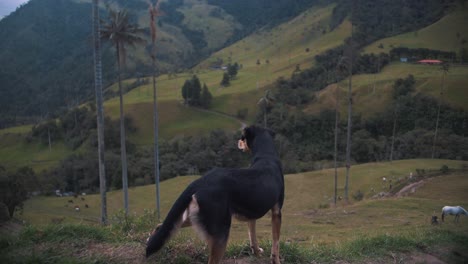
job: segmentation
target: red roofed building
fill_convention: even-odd
[[[418,61],[418,63],[423,64],[431,64],[429,65],[436,64],[442,64],[442,61],[438,60],[424,59],[426,60],[422,60]]]

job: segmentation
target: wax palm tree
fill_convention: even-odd
[[[347,123],[346,158],[346,167],[345,190],[345,199],[348,203],[349,195],[348,197],[349,185],[349,179],[351,164],[350,158],[351,154],[351,150],[352,118],[352,103],[353,105],[352,96],[352,83],[353,61],[353,29],[354,25],[351,22],[351,35],[349,45],[350,50],[349,59],[349,69],[348,75],[349,73],[348,86],[348,119]],[[353,1],[353,14],[354,10],[355,1]]]
[[[98,4],[98,0],[93,0],[92,10],[93,16],[93,25],[94,47],[94,66],[95,84],[96,100],[97,118],[98,140],[99,171],[100,190],[101,200],[101,224],[107,224],[107,213],[106,190],[106,179],[105,172],[104,153],[105,149],[104,142],[104,122],[103,107],[102,84],[102,66],[100,42],[100,24]]]
[[[156,18],[160,15],[159,8],[159,0],[158,0],[155,5],[149,2],[150,25],[152,44],[152,50],[151,55],[152,61],[152,65],[153,73],[152,71],[153,87],[153,121],[154,143],[154,170],[156,191],[156,195],[157,215],[158,223],[160,220],[160,201],[159,184],[160,180],[159,161],[158,133],[158,115],[157,104],[156,81],[156,67],[155,63],[156,59],[156,49],[155,43],[157,35],[156,24]]]
[[[121,65],[125,66],[126,50],[126,46],[134,46],[135,44],[144,42],[143,38],[140,36],[143,31],[135,24],[131,24],[129,18],[128,14],[125,10],[121,11],[116,11],[108,7],[109,17],[108,21],[104,22],[103,28],[101,31],[103,39],[111,41],[114,45],[116,53],[117,70],[119,91],[120,107],[120,133],[121,149],[122,171],[122,177],[124,197],[124,206],[126,215],[128,215],[128,181],[127,168],[126,147],[125,143],[126,139],[124,118],[123,101],[123,94],[121,80]]]
[[[448,63],[444,63],[441,68],[442,74],[442,81],[440,89],[440,95],[438,107],[436,122],[435,130],[434,135],[432,151],[432,155],[431,156],[433,160],[435,156],[435,147],[437,139],[438,130],[440,115],[441,105],[443,96],[443,92],[445,84],[446,75],[448,74],[449,70],[449,65]]]
[[[257,105],[262,106],[263,106],[264,120],[264,127],[267,128],[267,108],[272,104],[274,100],[272,96],[271,95],[270,90],[266,90],[266,91],[263,97],[260,98],[257,104]]]
[[[337,167],[338,145],[338,126],[340,117],[339,110],[339,93],[338,76],[343,73],[347,71],[346,61],[347,57],[341,57],[336,66],[335,71],[336,94],[335,95],[335,116],[334,139],[334,203],[336,206],[337,198],[337,187],[338,175]]]

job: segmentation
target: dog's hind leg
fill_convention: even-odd
[[[195,197],[193,196],[192,195],[192,200],[189,205],[189,206],[184,212],[182,216],[177,222],[175,231],[177,231],[177,229],[192,226],[192,222],[190,218],[192,216],[198,212],[198,205]],[[147,243],[148,241],[151,236],[159,231],[163,224],[161,223],[157,225],[157,226],[149,235],[149,236],[146,241]]]
[[[274,264],[280,264],[279,242],[280,233],[282,216],[281,213],[281,209],[278,203],[272,209],[272,232],[273,240],[271,252],[271,263]]]
[[[258,246],[258,244],[256,234],[256,220],[250,220],[246,223],[248,224],[249,237],[251,250],[253,251],[251,252],[257,256],[258,256],[263,253],[263,249]]]
[[[210,253],[208,264],[216,264],[220,263],[222,259],[226,249],[227,243],[227,238],[225,237],[221,237],[217,238],[213,237],[209,237],[211,238],[208,238],[208,242]]]

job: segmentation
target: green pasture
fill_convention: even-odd
[[[411,172],[416,176],[416,170],[439,170],[443,164],[454,170],[468,165],[466,161],[416,159],[358,165],[351,168],[350,185],[349,191],[351,204],[347,205],[341,200],[336,207],[332,206],[334,169],[329,169],[285,176],[286,196],[283,213],[282,241],[294,241],[307,244],[328,243],[348,240],[363,235],[399,234],[413,230],[430,228],[429,220],[432,214],[440,214],[439,210],[446,204],[468,206],[468,178],[465,172],[457,172],[448,175],[429,178],[424,185],[408,196],[397,198],[373,199],[374,194],[389,190],[389,181],[407,178]],[[65,223],[73,223],[98,224],[100,213],[99,194],[77,197],[34,197],[26,202],[22,214],[17,216],[29,223],[37,225],[47,224],[60,219]],[[198,177],[194,176],[184,176],[161,182],[161,211],[163,220],[176,198],[187,185]],[[145,209],[155,209],[155,185],[130,188],[129,193],[130,211],[132,215],[142,215]],[[107,192],[108,210],[110,216],[114,215],[122,208],[123,198],[121,190]],[[271,224],[268,214],[257,222],[258,239],[264,240],[271,239]],[[247,240],[246,224],[235,220],[231,232],[231,242],[239,242]],[[345,170],[341,167],[338,171],[339,178],[338,183],[339,196],[343,196]],[[357,202],[352,197],[359,189],[364,195],[364,201]],[[459,229],[468,232],[468,225],[464,225],[468,219],[462,218]],[[192,235],[191,229],[185,229],[181,233]],[[74,205],[80,205],[81,212],[75,212]],[[385,177],[389,180],[385,184],[381,177]],[[87,203],[90,208],[84,208]],[[453,224],[448,220],[447,225]],[[67,201],[72,199],[73,203]]]
[[[264,28],[258,29],[255,33],[212,55],[198,66],[200,68],[209,68],[210,64],[220,59],[225,63],[236,62],[243,66],[238,74],[247,74],[247,76],[239,75],[239,83],[234,82],[231,86],[234,87],[248,85],[250,89],[254,89],[265,86],[272,83],[278,78],[282,76],[288,79],[298,63],[302,69],[310,67],[314,62],[314,56],[326,50],[340,45],[349,33],[349,23],[346,21],[337,28],[332,31],[328,28],[329,21],[334,4],[329,6],[318,8],[313,8],[305,12],[293,19],[274,28]],[[247,83],[240,79],[248,79]],[[218,81],[216,82],[221,82],[221,74]],[[258,60],[261,64],[256,64]]]
[[[221,112],[234,117],[241,109],[248,108],[248,114],[246,120],[253,121],[258,110],[257,102],[263,96],[266,89],[280,76],[289,77],[298,63],[302,69],[312,66],[314,56],[325,50],[341,44],[349,29],[349,23],[345,22],[332,32],[327,27],[333,7],[332,5],[321,8],[314,8],[305,12],[292,20],[272,29],[260,29],[257,33],[238,42],[229,47],[214,54],[207,60],[188,72],[179,74],[163,75],[157,78],[157,94],[159,105],[161,137],[166,138],[171,138],[175,135],[205,132],[214,128],[233,129],[237,128],[239,122],[230,118],[181,106],[183,99],[181,95],[181,86],[196,73],[202,83],[206,83],[213,96],[212,111]],[[152,142],[152,116],[151,118],[153,94],[152,82],[150,77],[150,83],[136,88],[125,94],[124,99],[124,112],[133,118],[139,130],[129,137],[138,144],[147,144]],[[230,56],[232,63],[236,62],[242,65],[236,79],[232,80],[230,86],[224,88],[220,84],[224,71],[209,69],[209,62],[221,58],[226,64],[229,60]],[[115,119],[119,117],[119,98],[115,97],[105,102],[105,114]],[[196,15],[191,14],[184,19],[202,23]],[[261,64],[256,64],[258,58]],[[115,91],[115,85],[110,88]],[[310,52],[305,52],[308,47]]]
[[[197,108],[188,107],[174,101],[163,101],[158,105],[159,113],[159,133],[161,138],[166,139],[171,139],[177,136],[194,136],[202,134],[206,134],[215,129],[220,129],[228,131],[233,131],[237,130],[241,127],[241,123],[235,119]],[[126,114],[132,118],[134,124],[137,128],[137,131],[129,134],[130,141],[138,145],[149,145],[153,144],[153,103],[140,103],[136,104],[127,105]]]
[[[24,166],[28,166],[32,168],[37,172],[54,166],[58,164],[60,160],[69,155],[73,152],[61,141],[52,142],[52,146],[50,149],[48,143],[35,141],[28,142],[23,134],[2,134],[0,137],[0,164],[9,169],[18,168]]]
[[[468,44],[464,43],[468,37],[468,12],[468,8],[464,7],[458,9],[458,10],[445,16],[437,22],[417,31],[411,32],[375,41],[375,42],[367,46],[364,50],[365,53],[377,53],[384,52],[388,53],[393,48],[401,47],[414,48],[424,48],[438,50],[458,52],[463,48],[467,48]],[[378,47],[383,44],[383,48]]]
[[[0,136],[2,136],[8,134],[26,134],[30,132],[32,128],[32,125],[22,125],[24,126],[19,126],[6,128],[4,129],[0,129]]]
[[[386,106],[392,101],[393,85],[395,80],[399,78],[405,78],[410,74],[414,75],[416,82],[416,92],[426,94],[438,98],[442,82],[442,72],[440,66],[413,64],[396,62],[391,64],[386,67],[378,74],[361,74],[352,76],[353,94],[353,113],[359,113],[364,118],[377,115],[385,110]],[[446,77],[444,92],[443,101],[455,107],[462,108],[468,111],[468,106],[467,102],[468,96],[468,67],[456,65],[452,65]],[[330,85],[325,89],[316,93],[317,100],[307,106],[306,111],[310,113],[318,113],[322,110],[327,109],[334,109],[337,95],[336,89],[338,84],[339,105],[342,118],[346,117],[347,110],[348,78],[336,84]]]

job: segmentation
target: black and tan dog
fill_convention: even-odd
[[[244,128],[242,137],[238,142],[238,147],[244,151],[251,151],[253,156],[251,166],[246,169],[238,169],[216,168],[210,171],[205,175],[191,183],[178,198],[168,214],[163,224],[159,226],[148,239],[146,253],[147,257],[159,250],[176,230],[181,227],[192,226],[207,242],[210,250],[209,263],[219,263],[224,255],[229,235],[232,217],[248,223],[250,243],[253,253],[259,255],[264,251],[259,247],[256,238],[255,229],[256,219],[262,218],[270,209],[272,217],[272,232],[273,240],[271,254],[271,263],[280,263],[279,248],[279,240],[281,224],[281,210],[284,199],[284,180],[281,163],[274,145],[272,132],[256,126]]]

